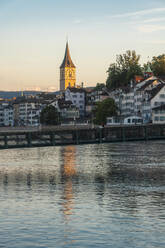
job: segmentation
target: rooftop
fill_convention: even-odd
[[[68,41],[66,44],[66,48],[64,58],[62,63],[60,67],[61,68],[70,67],[75,68],[75,66],[72,61],[70,55],[68,44]]]
[[[67,89],[74,93],[85,93],[85,92],[84,88],[78,88],[72,87],[68,87]]]

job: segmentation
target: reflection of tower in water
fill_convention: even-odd
[[[72,214],[73,204],[73,198],[74,198],[73,194],[73,190],[72,179],[76,174],[77,173],[76,168],[75,158],[76,148],[75,146],[66,146],[62,152],[63,159],[62,170],[62,176],[64,187],[64,191],[63,200],[64,198],[63,207],[63,212],[65,216],[65,218],[69,218],[67,217]]]

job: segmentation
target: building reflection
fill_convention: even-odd
[[[75,177],[77,173],[76,168],[76,146],[67,146],[62,149],[62,154],[61,152],[63,162],[61,166],[61,173],[62,181],[64,186],[63,191],[63,212],[66,219],[68,219],[71,214],[72,216],[74,204],[73,182],[73,180],[74,176]]]

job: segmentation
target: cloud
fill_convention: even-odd
[[[152,41],[148,41],[147,43],[158,45],[164,45],[165,44],[165,40],[154,40]]]
[[[82,20],[80,19],[75,19],[74,22],[74,24],[81,24],[82,22]]]
[[[130,12],[121,14],[117,14],[110,17],[112,18],[117,18],[132,17],[138,17],[150,14],[154,14],[162,12],[165,12],[165,8],[151,8],[153,9],[148,9],[134,12]]]
[[[154,18],[148,19],[141,21],[144,23],[153,23],[158,22],[165,21],[165,17],[161,17],[159,18]]]
[[[141,25],[143,26],[139,26],[137,27],[138,31],[145,33],[150,33],[158,31],[165,30],[165,24],[164,26],[160,25]]]

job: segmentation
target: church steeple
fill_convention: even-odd
[[[64,58],[62,63],[60,67],[61,68],[69,67],[76,68],[74,64],[71,59],[69,49],[68,42],[67,40],[66,46]]]
[[[67,41],[66,46],[65,53],[63,61],[60,67],[60,90],[62,91],[66,89],[68,87],[75,87],[76,83],[76,68],[73,62],[72,61],[69,50],[68,42]]]
[[[147,67],[144,73],[145,77],[148,78],[152,76],[153,76],[153,72],[152,71],[149,63],[148,62]]]

